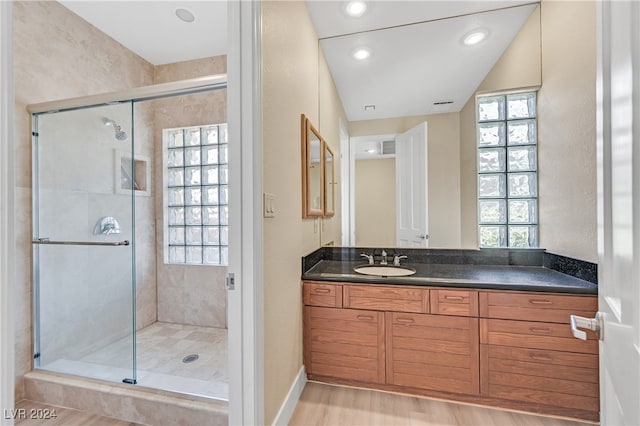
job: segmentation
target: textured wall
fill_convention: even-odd
[[[539,167],[540,245],[551,252],[597,263],[597,232],[596,95],[595,91],[596,69],[595,1],[558,2],[554,1],[542,1],[542,87],[539,93],[538,103]]]
[[[155,207],[156,239],[158,320],[167,322],[225,328],[227,324],[225,278],[227,271],[227,266],[190,265],[170,265],[164,263],[163,195],[164,187],[162,172],[162,129],[170,128],[227,123],[227,113],[226,90],[198,94],[152,101],[155,127],[153,136],[156,146],[154,163],[156,172],[155,177]],[[155,83],[161,83],[187,79],[201,76],[226,73],[226,55],[209,58],[157,66],[155,70]]]
[[[288,1],[267,1],[262,3],[263,106],[263,191],[275,195],[275,217],[264,219],[264,337],[265,423],[271,425],[302,364],[302,306],[300,282],[300,257],[321,246],[317,219],[301,219],[301,145],[300,114],[304,113],[316,127],[318,122],[318,41],[303,0]]]

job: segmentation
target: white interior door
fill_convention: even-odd
[[[428,224],[427,161],[427,123],[424,122],[404,133],[396,138],[396,238],[398,247],[407,247],[424,248],[428,247]]]
[[[640,32],[637,27],[640,20],[640,3],[633,1],[598,2],[598,124],[599,222],[599,309],[604,321],[600,349],[601,425],[640,425],[640,91]]]

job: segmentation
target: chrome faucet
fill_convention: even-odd
[[[394,256],[393,265],[396,266],[400,266],[400,260],[408,258],[407,256],[403,255],[396,255]]]
[[[360,257],[366,257],[369,265],[373,265],[374,263],[374,256],[366,253],[361,253]]]
[[[387,254],[385,250],[383,249],[381,254],[381,258],[380,265],[387,265]]]

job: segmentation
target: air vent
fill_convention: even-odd
[[[396,152],[395,140],[390,140],[386,141],[382,141],[382,155],[388,155],[395,154]]]
[[[434,102],[433,106],[434,105],[445,105],[452,104],[455,102],[451,101],[440,101],[438,102]]]

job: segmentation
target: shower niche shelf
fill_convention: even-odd
[[[115,150],[115,168],[114,172],[115,180],[115,192],[121,194],[130,194],[130,191],[133,189],[136,195],[150,196],[149,186],[151,182],[150,177],[150,161],[149,157],[140,154],[136,154],[132,157],[131,153],[119,150]]]

